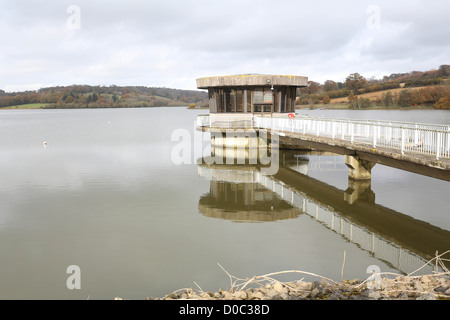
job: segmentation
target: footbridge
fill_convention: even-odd
[[[305,116],[292,114],[281,114],[266,115],[246,114],[219,114],[201,115],[197,117],[197,129],[203,131],[216,132],[233,137],[238,132],[244,135],[249,132],[259,132],[264,131],[271,135],[275,134],[279,139],[279,145],[280,149],[307,150],[319,150],[344,155],[346,164],[349,169],[349,180],[371,180],[371,168],[377,163],[443,180],[450,181],[450,125],[374,120],[338,119]]]

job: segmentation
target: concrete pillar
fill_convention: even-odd
[[[371,169],[374,167],[375,163],[368,161],[363,160],[356,156],[345,155],[345,163],[349,169],[348,180],[348,187],[344,194],[344,200],[350,204],[352,204],[358,200],[364,200],[373,204],[375,200],[375,195],[371,189]]]
[[[349,169],[349,179],[356,180],[370,180],[371,178],[371,170],[375,164],[375,163],[368,161],[362,160],[358,157],[357,156],[345,155],[345,163]]]

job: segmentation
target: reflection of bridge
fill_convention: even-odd
[[[279,135],[280,145],[284,148],[322,150],[345,155],[345,162],[349,168],[349,178],[356,180],[369,180],[371,176],[371,169],[377,163],[445,180],[450,181],[450,126],[402,122],[317,118],[302,116],[294,118],[288,118],[281,115],[271,117],[248,115],[211,114],[197,117],[197,127],[204,131],[218,131],[225,132],[229,129],[241,128],[254,131],[262,129]]]
[[[266,218],[257,221],[272,221],[278,219],[295,218],[304,212],[315,220],[376,257],[389,263],[402,272],[409,273],[423,266],[425,262],[433,257],[436,251],[443,252],[448,249],[450,242],[450,232],[441,229],[385,207],[375,204],[372,197],[360,198],[355,201],[348,201],[348,191],[343,191],[300,173],[290,167],[296,167],[297,158],[289,157],[290,163],[286,166],[280,167],[277,174],[271,176],[263,174],[258,170],[258,166],[240,166],[242,170],[237,167],[226,165],[199,165],[199,174],[211,181],[211,192],[199,202],[200,211],[207,216],[235,220],[239,215],[239,207],[225,209],[226,201],[214,201],[215,197],[220,195],[213,190],[218,183],[233,185],[237,192],[239,184],[251,184],[253,189],[262,192],[261,186],[277,195],[266,198],[270,202],[280,209],[280,199],[284,201],[285,214],[272,213],[271,209],[260,207],[260,213],[265,211]],[[428,273],[433,272],[433,266],[428,266],[421,271]],[[205,214],[205,208],[210,208],[216,214]],[[243,213],[245,218],[239,220],[250,219],[250,215]],[[241,186],[240,190],[249,190]],[[221,214],[228,210],[228,215]],[[272,214],[272,219],[268,218]]]

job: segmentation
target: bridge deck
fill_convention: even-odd
[[[335,138],[335,139],[307,134],[296,133],[285,131],[274,131],[280,135],[280,147],[291,149],[314,149],[332,152],[338,154],[358,156],[360,159],[381,164],[448,181],[450,181],[450,159],[441,157],[438,161],[435,156],[409,152],[402,153],[392,148],[378,146],[374,149],[372,145],[357,142],[349,143],[348,141]]]
[[[219,130],[225,133],[230,133],[230,129],[237,129],[266,130],[270,133],[279,135],[281,148],[322,150],[345,155],[355,156],[362,160],[389,166],[440,179],[450,181],[450,126],[429,124],[368,120],[342,119],[330,119],[306,117],[291,118],[254,116],[249,116],[243,120],[238,121],[234,118],[224,115],[219,120],[216,116],[212,124],[210,116],[198,116],[197,123],[199,129],[205,131]]]

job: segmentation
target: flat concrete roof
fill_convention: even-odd
[[[202,89],[206,89],[212,87],[229,87],[252,86],[265,86],[269,85],[278,86],[289,86],[302,87],[307,86],[308,78],[303,76],[285,75],[275,75],[253,74],[243,74],[241,75],[218,76],[210,77],[206,77],[200,78],[196,80],[197,88]]]

